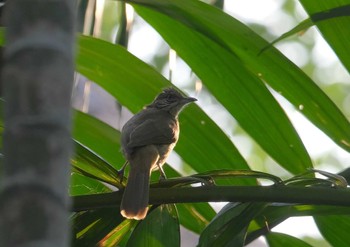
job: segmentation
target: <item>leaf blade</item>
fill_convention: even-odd
[[[299,239],[289,235],[280,233],[272,232],[267,235],[266,234],[266,239],[270,247],[277,247],[281,246],[288,247],[312,247],[312,246],[305,242]]]
[[[168,81],[152,68],[129,53],[122,47],[100,40],[89,37],[81,36],[79,39],[80,48],[77,60],[77,67],[78,71],[97,83],[115,97],[120,102],[134,112],[140,109],[145,104],[151,101],[154,96],[158,94],[161,89],[171,85]],[[249,169],[248,165],[236,148],[228,138],[208,116],[195,105],[191,105],[180,115],[181,129],[180,139],[175,150],[195,171],[202,171],[214,169],[219,166],[235,167],[239,169]]]
[[[133,232],[126,246],[144,246],[165,247],[163,246],[175,247],[180,246],[180,232],[178,218],[175,205],[171,204],[161,205],[154,210],[142,221],[141,221]]]
[[[146,7],[136,5],[136,10],[142,17],[148,21],[194,70],[207,87],[236,119],[240,124],[269,154],[273,158],[285,168],[293,173],[302,172],[307,168],[312,166],[311,161],[301,141],[293,127],[283,111],[279,105],[261,81],[245,68],[237,57],[220,44],[214,42],[209,38],[186,26],[179,23],[165,15],[149,9]],[[185,12],[183,5],[186,6],[187,2],[180,6],[176,1],[165,1],[174,4],[171,14],[175,15],[175,9],[181,8],[181,11]],[[168,13],[170,9],[163,9],[163,4],[156,0],[152,2],[155,6],[161,8],[162,13]],[[201,7],[201,4],[197,4],[196,7]],[[267,126],[271,127],[266,131]],[[186,12],[182,15],[190,14]],[[184,39],[188,40],[185,44]]]
[[[348,215],[330,215],[326,216],[315,216],[314,219],[318,228],[325,239],[333,246],[345,246],[349,244],[350,238],[349,234],[347,230],[350,226],[350,216]]]
[[[330,137],[333,141],[346,150],[350,151],[350,129],[349,122],[346,118],[331,100],[318,87],[311,79],[296,66],[285,57],[275,48],[270,49],[258,56],[259,53],[268,43],[248,28],[230,16],[225,14],[218,14],[219,11],[203,3],[195,1],[174,1],[170,0],[162,1],[155,0],[151,1],[147,1],[147,7],[153,8],[158,11],[165,13],[180,22],[205,35],[232,52],[237,56],[257,75],[261,75],[264,81],[270,85],[275,91],[280,93],[298,109],[302,104],[303,108],[302,113],[314,124]],[[144,4],[145,0],[133,0],[133,2],[140,4]],[[342,0],[342,3],[349,3],[349,0]],[[323,4],[328,1],[322,1]]]

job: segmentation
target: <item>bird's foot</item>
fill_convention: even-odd
[[[166,180],[166,178],[167,180],[166,175],[162,167],[163,166],[158,165],[160,173],[159,181],[161,182]]]
[[[120,184],[121,183],[122,184],[124,177],[124,175],[125,169],[128,163],[128,161],[126,161],[121,168],[122,169],[120,169],[117,171]]]

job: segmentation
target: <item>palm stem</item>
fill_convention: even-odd
[[[205,202],[273,202],[299,204],[322,205],[350,206],[350,189],[336,188],[305,187],[285,186],[203,186],[199,187],[173,188],[150,188],[150,204],[186,203]],[[73,197],[73,206],[72,211],[78,211],[94,209],[106,207],[115,207],[119,205],[123,193],[118,191],[110,193],[78,196]]]

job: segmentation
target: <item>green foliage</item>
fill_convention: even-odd
[[[170,180],[164,183],[154,183],[151,187],[187,187],[193,184],[215,186],[226,184],[257,185],[261,179],[271,180],[275,186],[298,186],[304,190],[317,186],[347,191],[345,181],[337,175],[316,171],[327,178],[321,179],[313,177],[314,170],[306,170],[313,167],[311,159],[292,124],[268,87],[283,96],[317,127],[343,149],[350,151],[350,123],[341,111],[317,85],[311,78],[275,48],[247,26],[217,8],[196,0],[128,0],[139,15],[152,26],[189,66],[204,84],[209,93],[217,99],[261,148],[283,168],[296,176],[284,181],[274,175],[251,171],[247,162],[223,130],[198,105],[191,105],[180,116],[181,136],[175,150],[185,164],[199,174],[177,179],[182,175],[171,168],[165,168]],[[77,212],[72,215],[74,246],[92,246],[96,244],[103,246],[155,246],[180,246],[180,225],[200,235],[198,246],[241,246],[265,235],[269,246],[310,246],[304,242],[288,235],[270,232],[273,227],[293,216],[314,216],[322,235],[335,246],[342,246],[349,241],[347,235],[349,207],[296,204],[257,202],[252,193],[250,203],[230,203],[217,214],[208,203],[197,203],[154,205],[145,220],[141,222],[126,220],[120,216],[118,206]],[[88,36],[79,35],[78,40],[77,71],[102,87],[123,105],[133,112],[137,112],[164,88],[173,85],[155,69],[134,56],[121,46]],[[121,181],[117,170],[125,162],[120,151],[120,132],[91,116],[80,112],[75,112],[73,131],[75,150],[71,163],[73,168],[70,190],[71,196],[102,194],[124,186],[125,180]],[[350,0],[332,1],[308,1],[300,0],[311,17],[281,37],[276,42],[315,24],[348,71],[350,70],[350,43],[349,18],[344,18],[344,10],[349,8]],[[334,199],[329,192],[329,200]],[[3,45],[3,36],[0,41]]]
[[[333,215],[331,216],[319,216],[315,217],[315,221],[320,231],[327,241],[333,246],[343,246],[348,244],[350,240],[350,237],[347,230],[350,226],[350,216],[348,215]]]
[[[312,246],[296,238],[285,234],[277,233],[268,233],[266,237],[268,243],[270,247],[276,247],[280,246],[289,247],[310,247]]]
[[[80,47],[77,60],[77,70],[97,83],[115,97],[124,105],[134,112],[139,111],[146,104],[150,102],[159,91],[163,88],[172,85],[161,74],[157,72],[150,66],[144,63],[129,53],[122,47],[89,37],[82,36],[79,40]],[[182,114],[180,119],[181,125],[181,138],[175,149],[178,154],[197,171],[203,171],[215,169],[217,164],[223,164],[228,168],[247,169],[249,166],[229,139],[217,125],[196,105],[191,105]],[[114,150],[120,150],[120,145],[113,145]],[[111,152],[110,154],[122,156],[117,152]],[[207,135],[210,131],[211,135]]]
[[[225,206],[217,215],[213,220],[202,233],[199,242],[199,246],[203,247],[210,246],[243,246],[245,242],[246,233],[249,225],[252,220],[265,208],[267,204],[263,203],[230,203]]]
[[[158,11],[162,14],[154,16],[149,14],[146,18],[172,46],[179,45],[183,43],[190,45],[192,40],[185,37],[179,41],[173,40],[174,36],[182,35],[178,32],[168,39],[166,30],[157,27],[167,20],[166,15],[177,21],[177,27],[183,24],[191,29],[192,33],[201,34],[213,41],[220,46],[239,58],[242,64],[248,71],[252,71],[255,76],[260,78],[270,85],[273,89],[282,95],[298,108],[302,105],[302,113],[321,129],[339,145],[348,150],[350,149],[350,140],[349,124],[347,120],[335,105],[316,85],[311,79],[277,50],[272,48],[261,54],[261,51],[268,43],[244,25],[232,17],[198,1],[174,1],[170,0],[164,1],[159,0],[147,1],[137,0],[129,2],[135,3],[142,17],[146,8]],[[307,165],[305,156],[299,146],[293,147],[300,156],[304,165]],[[256,136],[253,136],[259,143],[272,157],[276,158],[259,140]],[[239,74],[246,72],[239,67],[234,70]],[[156,23],[152,22],[153,18],[158,18],[159,15],[163,18]],[[200,53],[212,49],[212,46],[207,46],[207,50],[202,49]],[[204,83],[207,85],[219,83],[218,81]],[[213,58],[208,55],[206,59],[200,62],[210,61],[208,57]],[[345,28],[347,22],[346,20],[341,26]],[[214,95],[219,98],[216,94],[216,90],[211,90]],[[266,108],[266,114],[270,113],[270,108]],[[346,47],[346,37],[342,43]],[[231,83],[240,76],[236,75],[237,78],[232,78]],[[260,111],[254,107],[249,110]],[[288,137],[292,139],[292,132]],[[343,20],[335,20],[339,23]],[[245,124],[241,122],[242,128]],[[244,79],[249,81],[249,77]],[[286,124],[282,128],[287,128]],[[283,152],[287,152],[287,147]],[[334,38],[339,36],[332,35]],[[280,82],[283,77],[283,83]],[[253,130],[247,130],[248,133]],[[296,143],[288,143],[293,145]]]
[[[164,246],[175,247],[180,245],[180,235],[178,218],[177,211],[175,206],[171,204],[166,204],[158,207],[154,210],[150,212],[148,216],[136,227],[131,236],[126,246],[128,247],[137,246],[150,246],[159,247]]]

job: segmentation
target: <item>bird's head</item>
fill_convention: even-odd
[[[176,117],[177,117],[179,113],[180,113],[184,106],[192,102],[197,101],[197,99],[190,97],[183,96],[180,92],[173,88],[168,88],[163,90],[163,92],[159,94],[151,104],[146,107],[148,107],[160,109],[168,111],[170,113]]]

